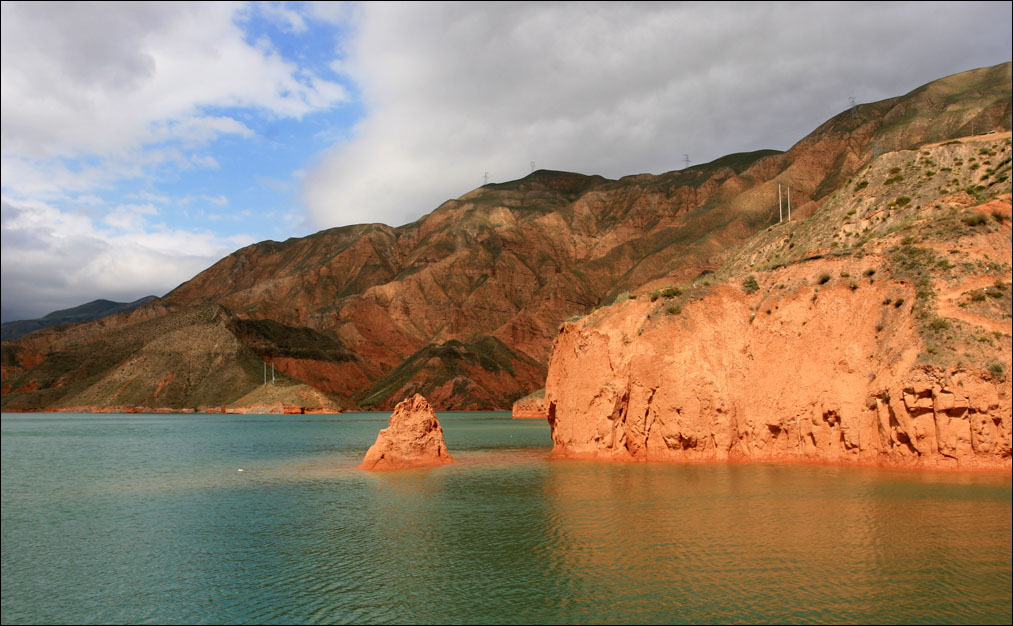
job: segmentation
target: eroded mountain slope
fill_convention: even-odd
[[[682,282],[719,269],[749,237],[777,222],[777,183],[790,186],[796,218],[809,217],[879,152],[962,136],[968,128],[1010,127],[1010,67],[1009,63],[940,79],[907,95],[842,112],[784,153],[769,150],[730,155],[710,163],[659,175],[642,174],[615,180],[562,172],[538,171],[518,181],[487,185],[446,203],[414,223],[395,228],[378,224],[343,227],[284,242],[262,242],[235,252],[158,301],[135,312],[51,332],[43,331],[3,347],[4,407],[44,407],[65,402],[133,358],[126,347],[99,364],[86,346],[125,345],[143,349],[117,337],[141,320],[184,314],[193,307],[218,306],[229,319],[277,324],[291,330],[267,345],[249,333],[227,331],[247,351],[292,378],[352,405],[390,407],[411,391],[435,392],[437,408],[502,408],[540,386],[559,322],[573,315],[582,314],[646,283]],[[170,395],[172,403],[235,403],[262,383],[254,363],[246,378],[223,375],[222,385],[202,399],[192,394]],[[310,358],[292,358],[286,342],[317,336],[321,345],[334,345]],[[201,353],[200,334],[177,333],[170,344],[180,353]],[[193,378],[198,363],[214,361],[210,352],[203,360],[174,359],[176,377]],[[120,395],[104,384],[81,397],[108,405]],[[160,342],[161,326],[152,326],[146,342]],[[153,406],[150,395],[138,394],[140,406]]]

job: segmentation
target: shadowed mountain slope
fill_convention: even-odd
[[[40,318],[8,322],[0,325],[0,339],[7,341],[13,340],[40,329],[58,325],[88,321],[128,311],[156,300],[156,296],[147,296],[132,302],[122,303],[101,299],[67,309],[52,312]]]

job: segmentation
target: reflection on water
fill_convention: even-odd
[[[354,469],[388,415],[353,414],[336,416],[3,416],[2,622],[546,622],[1005,622],[1011,613],[1011,487],[1009,475],[918,472],[808,466],[611,464],[550,460],[547,425],[486,414],[440,414],[454,465],[400,472],[368,473]]]

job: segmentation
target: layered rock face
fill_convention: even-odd
[[[360,469],[379,470],[402,469],[446,464],[453,461],[447,450],[444,440],[442,428],[430,404],[422,395],[416,395],[399,403],[390,417],[389,426],[379,432],[376,442],[368,450]]]
[[[512,407],[512,417],[515,419],[546,419],[548,414],[545,402],[545,390],[543,388],[516,401]]]
[[[975,370],[936,371],[915,366],[919,343],[911,323],[910,304],[884,305],[885,300],[911,302],[915,294],[909,285],[885,282],[854,291],[845,285],[823,290],[814,301],[812,288],[800,288],[751,313],[750,304],[758,300],[727,286],[688,306],[678,316],[650,319],[652,303],[636,300],[564,326],[555,344],[545,392],[555,455],[624,460],[804,460],[900,465],[958,465],[962,467],[1011,467],[1011,404],[1009,383]]]

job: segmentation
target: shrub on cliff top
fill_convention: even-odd
[[[935,317],[930,323],[929,326],[932,330],[937,331],[945,330],[950,328],[950,324],[944,319],[939,317]]]
[[[978,213],[965,215],[962,219],[963,223],[970,227],[980,226],[986,224],[988,220],[984,214]]]

